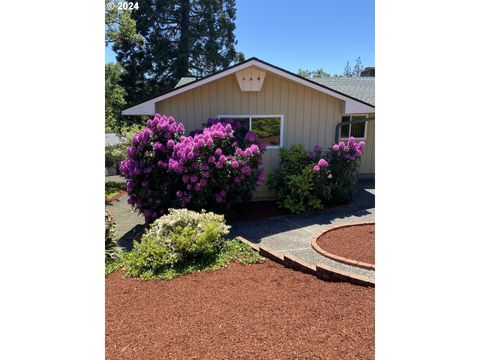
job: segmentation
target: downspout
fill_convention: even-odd
[[[374,121],[375,119],[375,117],[369,117],[371,118],[366,118],[348,121],[349,122],[340,122],[336,125],[335,130],[335,143],[338,143],[340,138],[340,130],[341,126],[347,125],[364,123],[370,121]]]

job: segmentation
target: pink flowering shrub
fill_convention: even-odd
[[[177,195],[182,206],[198,209],[207,207],[215,208],[230,204],[234,201],[240,199],[245,201],[250,199],[256,186],[262,184],[264,180],[263,168],[258,167],[262,162],[262,151],[253,134],[249,134],[248,139],[238,139],[231,124],[224,122],[217,122],[189,137],[184,137],[173,147],[173,154],[169,161],[169,169],[174,171],[180,175],[184,188],[178,191]]]
[[[342,141],[337,144],[334,144],[330,150],[326,153],[325,157],[329,164],[328,166],[329,176],[328,182],[332,196],[330,200],[331,203],[336,204],[346,203],[351,201],[354,195],[357,178],[357,172],[363,152],[365,144],[364,141],[356,142],[354,137],[350,137],[347,143]]]
[[[237,200],[245,201],[250,199],[256,186],[262,184],[264,180],[263,168],[261,168],[263,147],[259,145],[254,135],[250,133],[237,133],[231,123],[215,121],[202,130],[195,131],[191,136],[184,136],[184,124],[178,123],[171,117],[156,115],[154,119],[148,120],[146,128],[132,138],[132,142],[127,152],[127,160],[121,164],[121,170],[126,178],[130,204],[136,207],[149,222],[160,216],[169,208],[184,207],[196,210],[202,209],[224,210]]]
[[[313,151],[307,153],[303,145],[293,145],[288,149],[280,149],[281,164],[269,177],[267,184],[276,192],[279,206],[288,210],[293,213],[307,213],[335,204],[345,203],[352,200],[356,184],[356,174],[364,146],[364,142],[357,143],[352,136],[347,143],[342,142],[333,145],[331,149],[325,152],[317,145]]]

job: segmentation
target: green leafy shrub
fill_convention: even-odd
[[[218,269],[234,261],[244,264],[251,264],[260,262],[263,258],[256,251],[236,239],[232,240],[225,240],[225,236],[229,233],[229,227],[225,223],[223,216],[203,211],[199,213],[184,209],[169,209],[169,214],[157,219],[143,236],[140,242],[136,242],[132,251],[128,253],[123,253],[121,265],[116,267],[123,267],[127,276],[136,277],[143,279],[150,279],[154,278],[167,279],[197,271]]]
[[[271,173],[266,184],[275,190],[278,198],[278,205],[286,209],[295,214],[306,213],[324,208],[318,192],[328,192],[320,182],[320,177],[317,177],[313,170],[313,161],[302,144],[296,144],[288,148],[280,148],[281,165]]]
[[[169,209],[169,214],[157,219],[143,236],[140,242],[135,242],[133,250],[127,255],[125,271],[132,276],[141,276],[145,273],[149,276],[161,273],[167,269],[177,266],[183,266],[188,263],[194,263],[207,262],[215,257],[222,249],[225,243],[224,237],[229,233],[229,227],[225,223],[224,216],[204,211],[200,213],[184,209]]]
[[[116,225],[112,216],[105,208],[105,261],[108,262],[116,259],[118,256],[119,249],[117,245],[116,234]]]
[[[296,144],[288,148],[280,148],[281,165],[268,176],[267,185],[275,191],[278,199],[277,203],[281,207],[286,209],[295,214],[308,213],[330,205],[348,203],[353,199],[356,185],[357,173],[363,148],[364,142],[356,143],[352,136],[347,143],[342,142],[335,144],[326,153],[322,153],[320,147],[316,146],[314,151],[309,153],[305,150],[303,145]]]

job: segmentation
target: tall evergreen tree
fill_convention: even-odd
[[[139,9],[131,12],[131,17],[136,23],[137,32],[145,39],[141,46],[122,39],[115,41],[112,47],[117,55],[117,59],[122,65],[124,72],[121,83],[127,91],[127,99],[129,103],[138,101],[161,92],[172,88],[182,76],[192,76],[197,77],[204,76],[223,69],[239,58],[239,54],[235,50],[236,39],[234,35],[236,13],[235,0],[144,0],[139,2]]]
[[[364,67],[363,65],[360,57],[359,56],[356,60],[356,62],[352,72],[352,76],[355,77],[360,77],[361,75],[362,70],[363,72]]]
[[[105,44],[106,46],[115,42],[122,40],[129,42],[134,45],[142,45],[143,39],[141,35],[136,32],[136,23],[131,17],[132,10],[119,10],[118,8],[119,0],[105,0]],[[115,4],[111,9],[108,4]]]
[[[362,72],[364,68],[360,57],[357,57],[356,60],[353,70],[351,67],[349,63],[349,61],[348,60],[344,70],[343,76],[348,77],[360,77]]]
[[[347,77],[351,77],[353,76],[351,67],[349,63],[349,62],[348,60],[344,70],[343,76]]]

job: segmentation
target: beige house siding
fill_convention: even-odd
[[[365,148],[364,153],[361,159],[361,164],[359,170],[359,174],[375,174],[375,120],[367,122],[367,134],[365,142]],[[370,117],[374,117],[376,114],[372,113],[367,116]]]
[[[243,115],[284,114],[284,147],[302,142],[309,151],[317,144],[324,148],[329,147],[333,144],[335,137],[335,125],[341,120],[341,116],[344,110],[344,101],[295,83],[271,73],[267,72],[262,89],[258,92],[241,92],[235,75],[231,75],[156,103],[155,108],[156,113],[171,115],[177,120],[184,124],[188,132],[201,127],[210,118],[214,118],[220,115]],[[279,149],[267,149],[264,158],[264,166],[267,174],[279,164]],[[272,193],[264,186],[258,189],[255,198],[259,199],[272,197]],[[370,171],[367,164],[362,163],[364,171]],[[370,145],[367,140],[367,150]]]

